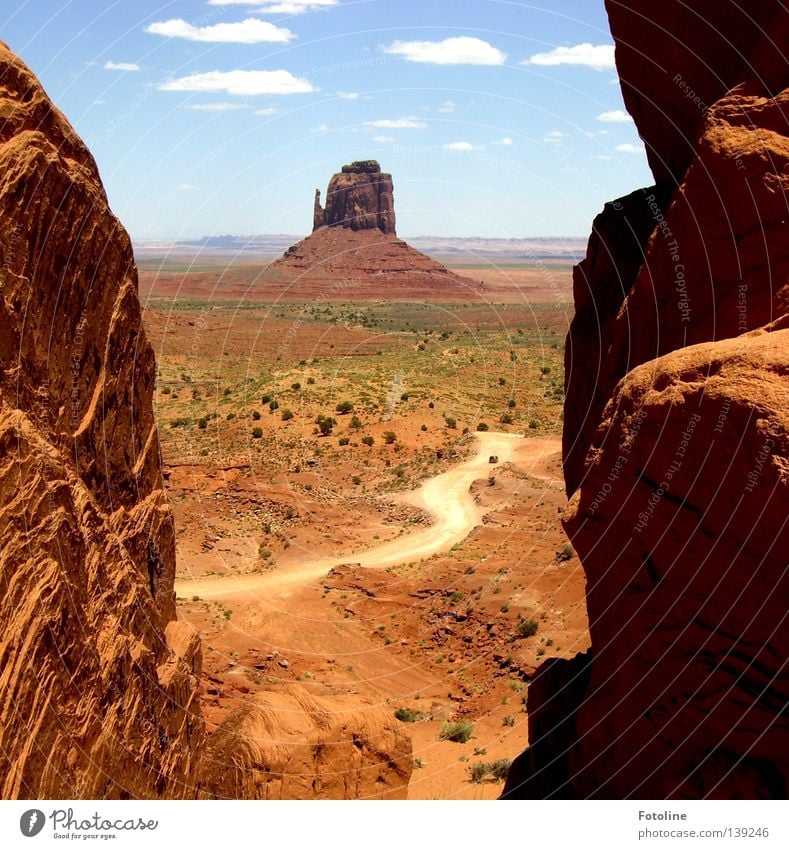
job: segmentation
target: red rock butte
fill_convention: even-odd
[[[388,300],[419,300],[423,298],[463,301],[481,299],[484,284],[456,274],[396,236],[393,181],[391,175],[382,172],[377,161],[365,160],[345,165],[329,182],[325,209],[320,202],[320,190],[316,190],[313,233],[287,250],[271,267],[271,272],[285,279],[287,290],[283,297],[290,300],[319,295],[335,296],[346,292],[349,299],[384,298]]]

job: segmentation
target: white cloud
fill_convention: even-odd
[[[255,10],[259,14],[270,14],[299,15],[311,11],[338,5],[340,0],[208,0],[208,4],[214,6],[239,5],[247,5],[259,7]]]
[[[191,104],[186,106],[186,108],[197,111],[217,112],[237,110],[242,110],[247,108],[246,104],[223,102]]]
[[[615,110],[611,111],[605,112],[597,116],[597,120],[606,123],[631,123],[632,119],[629,114],[628,114],[622,110]]]
[[[554,143],[558,143],[569,137],[568,134],[562,132],[557,130],[555,130],[547,133],[543,138],[543,142]]]
[[[506,137],[492,143],[496,145],[507,146],[514,146],[514,141],[511,137]]]
[[[362,126],[368,128],[391,129],[423,129],[428,125],[419,119],[414,117],[406,117],[397,119],[382,119],[364,122]]]
[[[583,134],[589,138],[596,138],[606,136],[610,134],[608,130],[598,130],[594,131],[585,131]]]
[[[255,110],[254,114],[264,116],[269,116],[280,113],[278,107],[268,107]]]
[[[352,101],[357,100],[370,100],[375,99],[370,95],[366,94],[362,94],[358,92],[339,91],[335,93],[339,99]]]
[[[324,123],[317,127],[309,129],[311,133],[325,133],[330,131],[330,127]]]
[[[124,62],[118,63],[111,61],[106,61],[103,67],[105,70],[133,72],[142,70],[137,63],[126,63]]]
[[[482,39],[466,36],[448,38],[438,42],[422,41],[396,41],[392,44],[381,48],[384,53],[402,56],[408,61],[444,65],[469,64],[474,65],[502,65],[506,59],[505,54]]]
[[[198,190],[199,187],[195,185],[187,183],[183,183],[177,187],[179,191],[191,191]]]
[[[625,143],[619,145],[614,148],[618,152],[629,154],[644,154],[645,152],[643,145],[637,145],[629,143]]]
[[[438,108],[438,112],[443,113],[450,113],[454,112],[456,105],[454,101],[448,99],[443,105]]]
[[[174,19],[150,24],[145,30],[147,33],[172,38],[180,38],[197,42],[250,44],[265,42],[286,43],[296,37],[289,29],[277,27],[269,22],[249,18],[239,23],[223,23],[202,27],[197,27],[181,19]]]
[[[577,65],[592,68],[596,70],[611,69],[615,68],[614,51],[614,45],[593,45],[588,42],[570,47],[558,47],[549,52],[535,54],[520,64],[527,65],[555,66],[560,65]]]
[[[235,71],[214,71],[203,73],[195,73],[185,77],[173,79],[160,84],[157,88],[162,91],[202,92],[222,92],[236,96],[250,96],[268,94],[279,95],[305,93],[316,91],[310,82],[305,79],[296,77],[286,70],[264,71],[233,70]]]
[[[396,141],[396,137],[382,135],[378,135],[373,138],[373,142],[384,143],[391,143]]]
[[[443,148],[448,151],[459,152],[470,152],[481,149],[480,147],[465,141],[459,141],[443,145]]]

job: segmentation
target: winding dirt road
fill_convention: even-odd
[[[334,567],[348,563],[358,564],[365,568],[384,568],[423,559],[447,550],[464,539],[482,520],[484,511],[477,505],[469,491],[472,482],[488,475],[493,466],[488,462],[491,455],[498,456],[498,465],[517,459],[518,465],[538,465],[560,449],[559,439],[526,439],[517,435],[494,432],[476,433],[477,453],[461,464],[428,480],[415,490],[399,496],[399,501],[421,508],[431,515],[433,522],[430,526],[358,553],[350,552],[342,556],[322,557],[287,566],[287,570],[242,576],[231,575],[176,582],[176,594],[182,597],[197,595],[205,599],[255,594],[265,589],[267,596],[324,576]],[[545,479],[553,480],[544,475],[534,474]]]

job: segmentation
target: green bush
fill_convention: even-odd
[[[176,428],[188,425],[190,421],[184,417],[179,417],[171,420],[170,425],[171,428]]]
[[[364,436],[361,440],[362,443],[367,446],[370,447],[374,444],[374,438],[371,436]]]
[[[515,724],[515,719],[512,715],[507,715],[503,718],[502,723],[504,727],[513,727]]]
[[[455,429],[457,426],[457,421],[455,417],[449,416],[445,416],[445,423],[447,428],[451,429]]]
[[[385,443],[389,445],[394,444],[397,440],[396,434],[392,431],[386,431],[384,434],[384,439]]]
[[[322,436],[327,436],[331,434],[334,426],[336,425],[336,419],[322,415],[319,415],[316,420],[317,425]]]
[[[236,418],[236,414],[235,412],[231,412],[227,414],[226,419],[228,421],[230,421]]]
[[[263,394],[261,397],[261,403],[264,405],[269,404],[269,403],[272,399],[272,398],[271,394]]]
[[[299,391],[302,387],[300,382],[295,382],[291,384],[291,389],[295,391]]]
[[[200,418],[198,421],[198,428],[204,431],[207,427],[208,420],[205,418]]]
[[[343,414],[347,414],[353,411],[353,405],[350,401],[346,400],[337,404],[335,409],[337,413]]]
[[[355,429],[360,429],[362,426],[362,421],[358,416],[354,415],[349,423],[349,427]]]
[[[488,768],[489,772],[494,779],[498,781],[504,781],[506,778],[511,765],[511,761],[507,759],[500,759],[489,763]]]
[[[454,723],[447,721],[443,722],[440,733],[440,739],[450,740],[454,742],[465,743],[471,739],[473,733],[474,727],[472,723],[466,720]]]
[[[254,410],[252,414],[252,417],[254,421],[260,420],[261,416],[260,412],[258,410]]]
[[[471,765],[470,769],[471,779],[472,783],[482,783],[488,774],[488,765],[482,762],[478,762]]]
[[[165,395],[170,395],[171,393],[171,388],[168,386],[164,386],[162,389],[162,393]]]
[[[422,721],[426,718],[425,714],[423,712],[406,708],[399,708],[394,711],[394,717],[400,721],[406,723],[412,723]]]
[[[510,399],[508,402],[508,407],[511,409],[515,409],[517,405],[515,399]]]
[[[281,414],[282,420],[286,421],[293,420],[294,416],[293,412],[289,409],[284,409]]]
[[[279,404],[277,400],[276,401],[275,399],[270,401],[268,405],[271,412],[273,412],[279,408]]]
[[[509,425],[513,424],[514,420],[513,416],[508,413],[504,413],[500,418],[500,423],[502,424]]]
[[[528,424],[529,429],[533,429],[534,430],[538,428],[538,424],[536,420],[535,419],[531,419]]]
[[[533,619],[523,620],[519,622],[516,629],[519,636],[526,638],[536,635],[539,627],[539,623]]]
[[[347,437],[343,437],[339,439],[339,445],[344,447],[350,444],[350,439]]]
[[[315,383],[316,382],[314,377],[308,377],[307,380],[307,384],[310,385],[314,385]]]
[[[254,439],[258,439],[262,438],[263,434],[263,431],[261,427],[255,427],[252,431],[252,436]]]
[[[476,430],[479,432],[486,432],[490,429],[489,428],[488,424],[484,422],[480,422],[477,426]]]

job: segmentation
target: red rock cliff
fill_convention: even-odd
[[[155,372],[154,356],[142,329],[135,267],[128,235],[109,209],[93,158],[27,68],[0,43],[0,361],[0,711],[0,790],[3,798],[183,796],[190,793],[204,731],[195,696],[200,667],[199,642],[186,626],[176,622],[173,587],[175,556],[172,516],[164,501],[152,401]]]
[[[341,172],[334,175],[329,182],[325,210],[320,206],[320,193],[316,192],[314,220],[314,231],[324,226],[348,228],[354,230],[377,229],[386,234],[396,234],[392,176],[382,172],[377,161],[368,160],[354,162],[343,167]]]
[[[505,790],[505,797],[626,798],[785,798],[789,779],[787,580],[789,480],[789,244],[786,231],[789,160],[789,13],[781,2],[708,1],[697,3],[607,0],[625,101],[646,144],[657,185],[610,204],[596,222],[587,257],[575,273],[576,316],[568,340],[564,460],[569,502],[564,524],[585,567],[592,648],[590,656],[544,666],[529,698],[530,748],[515,762]]]

